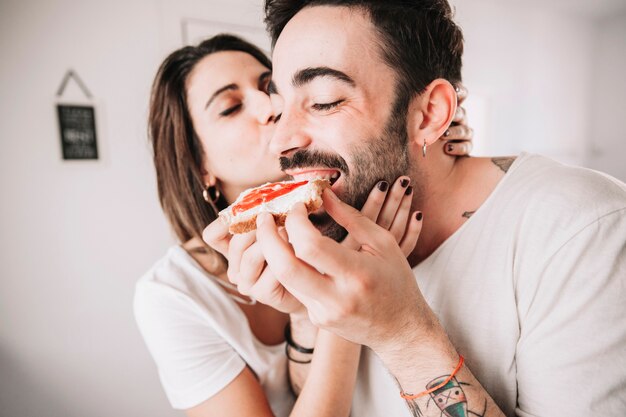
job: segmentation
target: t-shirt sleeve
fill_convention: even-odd
[[[189,296],[173,288],[153,282],[139,282],[136,287],[134,302],[134,313],[139,329],[156,364],[162,385],[172,406],[177,409],[187,409],[197,405],[213,396],[238,376],[245,367],[245,362],[206,319],[200,309]]]
[[[523,417],[531,416],[584,415],[626,415],[626,309],[626,210],[622,209],[603,216],[566,239],[556,252],[546,254],[546,258],[534,260],[538,266],[537,280],[518,289],[521,334],[516,353],[518,392],[517,415]]]

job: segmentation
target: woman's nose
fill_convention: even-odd
[[[298,150],[310,146],[312,139],[303,128],[303,117],[297,112],[285,113],[284,109],[280,120],[277,124],[271,139],[269,149],[274,155],[286,156]]]
[[[275,114],[273,109],[271,103],[269,96],[265,93],[261,91],[253,93],[253,99],[251,102],[252,111],[259,124],[264,125],[271,123],[274,119]]]

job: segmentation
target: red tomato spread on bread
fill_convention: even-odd
[[[286,194],[299,187],[300,187],[310,182],[305,180],[300,182],[282,183],[271,183],[254,189],[244,196],[240,202],[232,207],[233,216],[264,203],[266,203],[276,198]]]

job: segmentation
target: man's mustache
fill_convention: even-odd
[[[349,171],[348,165],[344,159],[337,155],[316,151],[302,150],[298,150],[290,157],[280,157],[279,162],[282,171],[299,168],[322,167],[332,169],[336,169],[347,175]]]

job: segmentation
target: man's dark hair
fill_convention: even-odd
[[[397,72],[396,97],[395,109],[406,111],[410,99],[419,94],[435,79],[442,78],[455,85],[461,81],[461,74],[463,47],[463,36],[461,30],[453,21],[453,13],[447,0],[265,0],[265,22],[272,41],[272,48],[286,25],[301,9],[314,6],[342,6],[362,10],[368,15],[379,33],[382,55],[387,64]]]

